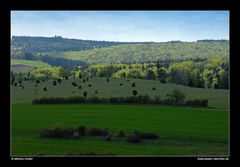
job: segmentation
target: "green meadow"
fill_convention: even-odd
[[[89,78],[89,81],[83,83],[80,79],[63,80],[58,86],[53,86],[52,80],[38,83],[39,87],[34,87],[35,83],[28,81],[23,81],[24,88],[12,86],[11,90],[12,96],[12,110],[11,114],[12,122],[11,154],[17,156],[51,156],[86,155],[90,153],[94,153],[98,155],[131,156],[199,156],[228,155],[228,117],[229,113],[228,106],[228,90],[192,88],[190,87],[172,84],[162,84],[158,81],[153,81],[137,79],[124,79],[110,78],[110,82],[106,82],[106,78]],[[209,108],[203,108],[179,107],[144,104],[146,105],[124,104],[86,104],[32,105],[31,102],[33,98],[48,97],[60,97],[83,96],[83,91],[88,91],[88,97],[95,96],[99,97],[124,96],[131,96],[134,89],[138,91],[138,94],[147,94],[151,97],[159,96],[163,99],[173,88],[177,88],[186,94],[186,99],[209,98]],[[123,129],[126,134],[131,134],[136,130],[147,132],[153,132],[161,137],[156,140],[144,140],[139,143],[128,143],[125,138],[121,139],[118,138],[112,141],[106,141],[100,137],[91,137],[87,136],[79,139],[58,139],[40,138],[39,131],[44,128],[51,128],[58,123],[64,127],[76,127],[80,125],[85,125],[87,129],[95,127],[100,128],[107,128],[114,136],[119,129]],[[71,82],[76,81],[83,88],[73,87]],[[136,82],[136,87],[131,87],[132,82]],[[43,87],[47,87],[47,92],[43,91]],[[151,89],[156,86],[156,90]],[[98,93],[94,94],[97,89]],[[91,87],[87,86],[91,83]],[[120,86],[121,82],[124,85]]]

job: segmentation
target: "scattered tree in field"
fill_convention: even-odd
[[[65,76],[65,80],[68,80],[68,76]]]
[[[106,82],[109,82],[109,77],[107,77]]]
[[[84,91],[83,94],[83,95],[86,99],[87,95],[87,91]]]
[[[23,91],[24,90],[24,86],[22,86]]]
[[[62,82],[62,79],[58,78],[57,81],[59,84]]]
[[[79,75],[79,79],[82,79],[82,75],[80,71]]]
[[[74,81],[75,82],[71,82],[72,86],[74,86],[74,87],[79,85]]]
[[[89,79],[89,77],[86,77],[86,81],[90,80]]]
[[[98,94],[98,91],[96,89],[95,94]]]
[[[168,77],[167,69],[163,67],[160,67],[162,68],[158,69],[158,77],[161,83],[166,83],[166,80]]]
[[[121,83],[118,85],[122,86],[124,84]]]
[[[85,81],[87,80],[83,79],[83,83],[87,82]]]
[[[57,81],[55,79],[53,82],[53,86],[56,86],[57,85]]]
[[[82,86],[80,85],[79,84],[78,89],[82,89]]]
[[[153,87],[152,90],[156,90],[156,87]]]
[[[42,89],[46,92],[47,91],[47,87],[45,87]]]
[[[133,90],[132,94],[135,96],[138,94],[137,91],[138,90]]]
[[[133,87],[137,86],[135,84],[135,81],[134,84],[133,82],[131,86]]]
[[[91,87],[93,85],[89,84],[88,83],[88,87]]]
[[[36,80],[36,84],[39,84],[40,82],[40,80]]]
[[[126,79],[126,75],[127,76],[125,72],[122,73],[124,79],[125,77]]]

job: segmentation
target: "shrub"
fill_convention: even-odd
[[[66,75],[65,80],[68,80],[68,76],[67,77]]]
[[[71,128],[65,129],[60,127],[56,127],[52,129],[44,129],[39,132],[39,135],[42,137],[57,138],[69,138],[73,136],[73,134],[74,130]]]
[[[105,138],[106,141],[111,141],[113,136],[112,134],[108,134]]]
[[[189,100],[185,102],[185,105],[188,106],[201,106],[199,107],[203,106],[201,107],[207,107],[208,105],[208,99],[197,99],[193,100]]]
[[[156,90],[155,86],[154,88],[153,86],[152,90]]]
[[[57,81],[54,80],[53,82],[53,86],[56,86],[57,85]]]
[[[83,95],[86,99],[87,95],[87,91],[84,91],[83,94]]]
[[[22,86],[23,91],[24,90],[24,86]]]
[[[80,125],[77,129],[79,135],[81,136],[85,136],[86,130],[85,126],[84,125]]]
[[[96,89],[95,94],[98,94],[98,91]]]
[[[94,96],[95,97],[91,97],[85,100],[89,103],[97,103],[102,102],[100,98],[99,100],[99,98]]]
[[[91,87],[93,85],[89,84],[88,83],[88,87]]]
[[[86,80],[87,82],[89,79],[89,77],[87,77]]]
[[[135,134],[132,134],[127,136],[127,141],[130,143],[139,143],[141,141],[139,137]]]
[[[125,134],[123,130],[121,129],[120,129],[117,134],[118,137],[125,137]]]
[[[137,92],[137,91],[138,90],[133,90],[132,93],[135,97],[138,93]]]
[[[139,95],[137,96],[136,97],[136,98],[135,102],[142,104],[146,104],[150,102],[150,97],[147,95]]]
[[[109,100],[110,103],[119,103],[119,98],[117,97],[110,97]]]
[[[135,81],[134,84],[133,82],[131,86],[134,87],[136,86]]]
[[[109,78],[107,76],[106,82],[109,82]]]
[[[171,99],[164,99],[162,102],[162,104],[167,105],[173,105],[174,103],[175,102]]]
[[[39,87],[36,83],[34,86],[35,87]]]
[[[136,135],[141,139],[158,139],[159,138],[157,134],[156,136],[156,134],[147,132],[146,134],[146,132],[142,132],[134,131],[135,136]]]
[[[118,85],[122,86],[124,84],[121,83]]]
[[[107,136],[109,133],[107,128],[106,127],[103,131],[103,136]]]
[[[185,98],[185,94],[184,94],[180,91],[178,89],[174,89],[170,94],[167,94],[167,96],[174,105],[182,105],[184,102]]]
[[[82,89],[82,86],[80,85],[79,84],[78,89]]]
[[[41,129],[39,133],[40,137],[50,137],[51,135],[51,130],[47,129],[42,129],[42,131]]]
[[[19,84],[23,84],[22,83],[21,79],[20,81],[18,81]]]
[[[83,79],[83,83],[87,82],[85,81],[87,80]]]
[[[72,91],[72,93],[75,93],[75,91]]]
[[[47,87],[45,87],[42,89],[46,92],[47,91]]]
[[[154,103],[157,104],[161,104],[161,99],[158,95],[156,98],[155,96]]]
[[[128,83],[130,80],[127,80]]]
[[[36,80],[36,84],[39,84],[40,82],[40,80]]]
[[[15,81],[14,86],[17,87],[17,82],[16,83]]]
[[[108,130],[107,129],[93,128],[89,130],[89,134],[92,136],[107,136],[108,134]]]

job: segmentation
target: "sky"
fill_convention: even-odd
[[[65,38],[69,38],[89,40],[137,42],[162,42],[179,40],[184,41],[193,41],[205,39],[229,39],[229,11],[11,11],[11,36],[37,36],[52,37],[56,35]]]

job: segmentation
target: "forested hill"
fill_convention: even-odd
[[[166,42],[146,44],[128,44],[108,47],[91,49],[90,50],[80,51],[57,52],[47,53],[51,57],[59,57],[74,60],[80,60],[91,64],[92,63],[121,63],[144,62],[155,61],[162,60],[160,61],[175,60],[200,60],[207,59],[211,57],[224,57],[229,58],[229,41],[210,41],[188,42],[179,42]]]
[[[11,57],[16,59],[37,60],[41,60],[52,65],[56,65],[56,64],[52,64],[49,62],[60,60],[63,62],[57,65],[63,66],[64,62],[68,62],[67,64],[71,64],[69,60],[79,61],[80,64],[85,63],[89,64],[102,63],[106,64],[113,63],[125,63],[158,61],[177,60],[200,60],[207,59],[211,57],[229,57],[229,40],[199,40],[195,42],[183,42],[179,41],[161,42],[121,42],[99,41],[68,39],[59,36],[51,37],[23,37],[13,36],[11,42]]]
[[[129,42],[120,42],[102,41],[86,40],[74,39],[62,38],[61,36],[49,37],[38,37],[18,36],[13,36],[11,40],[12,52],[17,52],[15,51],[26,53],[41,53],[45,52],[62,51],[77,51],[90,49],[102,47],[106,47],[116,45],[125,44],[129,44]]]

